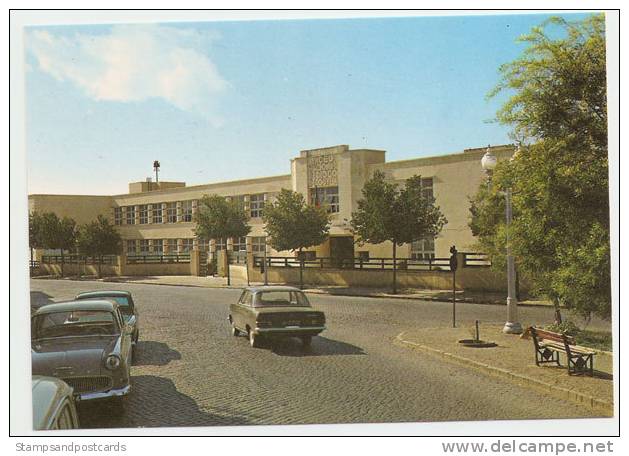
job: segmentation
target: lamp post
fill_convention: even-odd
[[[507,300],[507,320],[503,329],[503,333],[514,334],[522,334],[522,327],[519,322],[517,304],[517,299],[515,289],[515,266],[513,257],[511,253],[509,236],[512,217],[511,194],[511,188],[507,188],[504,194],[506,202],[506,231],[507,235],[506,244],[507,274],[507,289],[508,293]],[[484,155],[481,160],[481,165],[490,179],[493,170],[497,164],[497,159],[492,153],[489,145]]]

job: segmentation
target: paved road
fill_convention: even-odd
[[[310,295],[313,307],[325,311],[329,329],[313,340],[311,351],[304,352],[298,339],[288,340],[269,348],[251,349],[245,337],[232,338],[227,321],[227,304],[239,296],[240,290],[125,284],[115,284],[134,293],[141,316],[141,332],[136,363],[132,369],[133,391],[122,416],[104,404],[81,404],[80,416],[83,427],[127,427],[376,422],[398,422],[578,417],[591,417],[588,409],[546,396],[392,344],[392,339],[402,331],[416,327],[442,326],[451,320],[450,306],[446,303]],[[78,291],[111,288],[112,284],[50,280],[31,280],[31,305],[72,298]],[[503,322],[505,307],[461,303],[456,311],[461,321]],[[552,320],[552,309],[523,308],[520,319],[527,324]]]

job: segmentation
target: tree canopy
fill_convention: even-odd
[[[501,67],[502,81],[490,95],[505,92],[511,96],[498,113],[498,121],[513,127],[513,137],[524,145],[511,161],[499,162],[490,182],[484,182],[472,199],[470,228],[496,263],[502,264],[506,237],[504,218],[504,199],[500,192],[507,188],[512,188],[513,218],[510,234],[511,247],[520,271],[529,278],[538,292],[551,298],[556,304],[563,303],[586,317],[592,312],[608,319],[611,313],[607,139],[604,15],[593,15],[580,22],[568,22],[560,18],[550,19],[520,39],[529,45],[521,57]]]
[[[358,210],[352,213],[351,224],[354,232],[358,237],[359,242],[376,244],[388,241],[393,243],[393,258],[396,263],[396,246],[426,238],[438,235],[447,221],[432,197],[426,196],[422,190],[421,176],[415,175],[406,180],[404,187],[400,189],[395,183],[386,181],[384,173],[377,171],[365,184],[362,191],[362,198],[357,202]],[[396,293],[395,272],[394,266],[393,292]]]
[[[196,224],[195,233],[198,237],[206,239],[226,239],[232,237],[242,237],[247,235],[251,229],[248,223],[248,218],[243,208],[233,201],[227,201],[224,197],[217,195],[205,195],[199,200],[198,209],[194,219]]]
[[[327,238],[330,226],[330,218],[325,209],[314,205],[306,204],[303,195],[283,188],[273,203],[266,205],[263,215],[263,221],[265,225],[265,229],[269,237],[269,244],[278,251],[287,250],[295,251],[321,244]]]

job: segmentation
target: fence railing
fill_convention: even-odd
[[[246,264],[247,262],[247,252],[245,251],[228,251],[228,259],[230,264]]]
[[[342,258],[321,257],[313,259],[303,259],[303,268],[330,268],[351,269],[374,270],[391,270],[394,266],[394,262],[392,258]],[[449,258],[411,259],[413,258],[396,258],[395,263],[397,270],[449,270]],[[267,267],[300,267],[300,259],[293,257],[267,257]],[[264,261],[263,257],[254,257],[254,266],[261,267]]]
[[[29,261],[29,266],[30,268],[35,269],[39,268],[40,264],[40,262],[36,260],[31,260],[33,261]]]
[[[464,261],[463,267],[478,267],[483,268],[491,266],[491,261],[488,255],[484,253],[464,252],[463,251]]]
[[[354,258],[344,258],[319,257],[317,258],[303,259],[303,268],[318,268],[322,269],[327,268],[373,270],[392,270],[394,266],[394,262],[392,258],[377,257],[363,258],[358,257]],[[410,271],[450,271],[450,265],[449,258],[437,258],[416,259],[410,258],[397,258],[395,261],[396,269]],[[491,264],[486,254],[478,253],[464,253],[464,264],[460,267],[489,267]],[[298,258],[284,256],[282,257],[267,257],[266,264],[269,267],[300,267],[301,262]],[[261,267],[264,262],[264,258],[259,256],[254,256],[254,267]]]
[[[139,264],[182,263],[190,263],[190,253],[185,253],[183,254],[165,254],[161,255],[157,254],[141,255],[128,255],[126,258],[126,264],[130,265],[133,264]]]
[[[101,257],[94,257],[82,255],[70,254],[62,255],[43,255],[41,258],[41,264],[76,264],[95,265],[99,264],[108,265],[114,265],[117,261],[115,255],[105,255]]]

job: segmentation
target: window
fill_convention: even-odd
[[[339,202],[338,187],[326,187],[320,188],[314,187],[316,188],[310,189],[311,203],[316,206],[327,206],[327,211],[330,213],[339,213]]]
[[[265,194],[256,194],[250,196],[250,216],[253,218],[260,218],[263,214],[263,210],[265,202]]]
[[[148,222],[148,205],[140,205],[139,208],[139,223],[142,224],[147,224]]]
[[[127,240],[126,243],[126,251],[127,255],[134,255],[137,253],[136,240]]]
[[[169,202],[171,203],[167,203],[167,222],[170,223],[176,223],[177,221],[177,206],[176,202]]]
[[[426,238],[416,241],[412,242],[411,247],[411,258],[418,260],[426,260],[435,257],[435,251],[434,238]]]
[[[178,249],[177,248],[177,239],[168,239],[167,241],[169,254],[177,254]]]
[[[235,252],[242,251],[246,251],[246,237],[240,237],[238,238],[233,238],[233,251]]]
[[[188,253],[192,251],[193,249],[193,240],[192,238],[188,238],[186,239],[182,239],[181,250],[179,253]]]
[[[187,200],[189,201],[183,201],[182,204],[182,221],[185,222],[191,222],[193,217],[193,204],[192,200]]]
[[[152,211],[153,223],[163,223],[163,213],[161,204],[153,204],[152,207]]]
[[[265,237],[251,237],[252,249],[252,251],[254,255],[256,254],[263,255],[265,250]]]
[[[242,195],[231,196],[231,200],[239,209],[244,210],[245,208],[245,197],[246,196]]]
[[[215,242],[215,250],[217,251],[222,250],[226,250],[226,244],[225,240],[221,238],[222,239],[216,239]]]
[[[145,239],[141,239],[140,241],[139,239],[139,254],[142,255],[146,255],[150,253],[149,248],[149,240]]]
[[[122,225],[123,219],[122,212],[122,208],[120,207],[115,207],[114,210],[114,224],[117,225]]]
[[[126,224],[131,225],[135,224],[135,206],[127,206],[126,209]]]
[[[163,253],[163,240],[161,239],[154,239],[152,242],[152,253],[162,255]]]
[[[357,254],[358,258],[363,261],[369,261],[370,256],[369,251],[358,251]]]
[[[434,198],[433,193],[433,178],[422,178],[421,181],[422,192],[422,196],[425,198],[431,199],[432,200]]]

